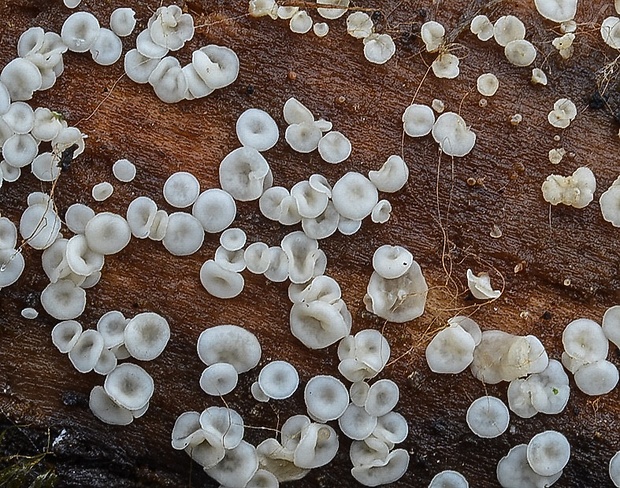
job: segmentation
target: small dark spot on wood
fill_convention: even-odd
[[[64,391],[61,398],[64,405],[71,407],[88,407],[88,398],[85,394],[74,391],[68,390],[70,391]]]
[[[552,317],[552,313],[548,311],[546,311],[542,314],[541,318],[544,320],[550,320]]]
[[[246,89],[246,93],[247,95],[251,95],[254,94],[255,90],[254,86],[252,85],[248,85]]]

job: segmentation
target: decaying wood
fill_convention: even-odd
[[[149,86],[137,85],[122,75],[122,61],[109,68],[97,67],[88,55],[65,54],[65,73],[51,90],[37,94],[32,103],[58,111],[89,136],[86,150],[59,179],[54,198],[61,215],[75,201],[124,214],[130,200],[144,194],[169,211],[160,191],[165,180],[173,171],[190,170],[205,188],[218,186],[217,166],[226,153],[238,146],[234,131],[235,118],[246,108],[259,107],[274,115],[283,133],[282,105],[291,95],[331,122],[353,142],[352,158],[337,167],[321,162],[317,154],[301,155],[290,150],[283,141],[267,153],[276,184],[288,187],[318,171],[334,181],[348,170],[377,170],[390,154],[402,154],[411,169],[407,188],[388,197],[394,208],[391,221],[382,226],[366,222],[354,237],[335,236],[320,243],[328,257],[327,273],[337,279],[354,320],[353,332],[369,327],[382,330],[391,343],[393,360],[380,377],[393,378],[402,389],[398,410],[408,419],[410,435],[403,445],[412,456],[409,471],[394,487],[426,486],[433,475],[444,469],[459,469],[474,487],[496,487],[495,466],[509,448],[548,428],[563,431],[573,446],[572,458],[556,487],[608,486],[607,461],[620,447],[620,433],[614,428],[620,409],[617,389],[602,398],[590,398],[573,388],[570,402],[563,414],[524,420],[512,415],[510,431],[495,440],[477,439],[463,421],[470,401],[486,393],[506,399],[506,384],[484,386],[466,372],[456,376],[431,374],[423,357],[430,335],[458,313],[470,314],[484,328],[539,336],[552,358],[560,358],[562,328],[577,316],[600,320],[605,309],[619,302],[620,264],[617,229],[602,220],[597,197],[617,178],[618,126],[612,114],[616,94],[614,55],[601,41],[597,25],[614,11],[610,1],[580,2],[575,57],[563,62],[550,43],[559,30],[536,14],[531,1],[483,1],[362,0],[355,5],[373,10],[378,30],[394,35],[398,54],[384,66],[370,65],[362,55],[362,42],[346,35],[344,18],[332,22],[327,38],[291,34],[285,21],[247,17],[247,2],[186,1],[185,5],[201,28],[178,56],[186,64],[193,49],[212,43],[233,47],[241,61],[241,72],[235,84],[202,100],[166,105],[157,99]],[[248,439],[255,444],[273,433],[289,415],[304,412],[302,389],[288,401],[256,404],[248,391],[258,372],[241,375],[239,388],[224,399],[207,397],[197,385],[202,366],[195,353],[196,340],[203,328],[223,323],[240,324],[258,335],[264,350],[261,365],[272,359],[288,359],[299,369],[303,382],[318,373],[337,374],[336,347],[310,352],[289,334],[287,287],[247,273],[243,295],[227,302],[207,295],[197,278],[201,262],[212,257],[219,237],[207,234],[203,247],[193,257],[171,257],[160,243],[133,240],[121,254],[107,257],[101,282],[90,291],[82,323],[88,329],[108,310],[117,309],[129,316],[148,310],[163,314],[172,326],[172,340],[161,358],[142,366],[155,378],[156,390],[148,413],[127,428],[102,424],[87,409],[88,392],[103,379],[94,373],[82,375],[51,345],[50,332],[56,321],[44,313],[30,322],[19,315],[27,305],[41,310],[38,297],[46,283],[38,252],[25,247],[26,271],[17,284],[0,291],[0,414],[41,443],[49,427],[52,440],[65,431],[48,456],[65,486],[216,486],[184,453],[171,450],[169,438],[174,419],[184,411],[226,404],[245,415]],[[421,318],[403,325],[386,323],[366,312],[362,300],[371,271],[371,256],[379,244],[402,244],[413,252],[430,286],[426,312]],[[467,157],[452,159],[441,154],[430,136],[416,140],[402,136],[401,114],[415,96],[416,102],[429,104],[436,97],[463,116],[477,134],[477,146]],[[548,87],[529,85],[530,69],[509,66],[497,44],[480,42],[467,30],[468,20],[482,9],[493,19],[512,12],[524,20],[529,38],[539,49],[536,64],[549,73]],[[12,0],[4,5],[0,60],[3,65],[16,55],[15,44],[22,30],[35,25],[58,32],[69,11],[61,3]],[[549,209],[539,187],[549,173],[569,174],[584,164],[596,173],[598,186],[593,204],[581,210],[559,206]],[[418,27],[426,20],[438,20],[454,33],[452,51],[461,58],[461,75],[455,80],[438,80],[426,72],[434,56],[424,53]],[[262,240],[274,246],[289,230],[262,218],[255,203],[240,204],[236,224],[248,233],[248,242]],[[348,443],[344,438],[335,461],[289,486],[357,486],[349,473]],[[0,212],[16,222],[32,190],[50,191],[25,170],[19,181],[0,189]],[[465,269],[490,272],[493,282],[504,287],[502,297],[490,303],[476,303],[466,291]],[[553,129],[546,120],[554,100],[570,97],[580,110],[577,119],[566,130]],[[474,82],[483,72],[496,73],[501,88],[483,109]],[[111,163],[124,156],[138,165],[138,178],[128,185],[113,181]],[[111,11],[123,2],[84,0],[80,8],[94,12],[105,26]],[[110,199],[98,204],[89,196],[93,184],[111,180],[116,190]],[[608,90],[610,107],[593,111],[587,101],[603,82]],[[159,3],[143,0],[131,2],[139,17],[138,33]],[[548,150],[563,146],[569,153],[557,167],[548,163]],[[524,120],[515,127],[508,119],[519,112]],[[136,33],[123,41],[126,50],[133,47]],[[610,361],[620,365],[617,349],[612,348]],[[496,225],[502,237],[489,236]],[[609,65],[607,80],[599,71]]]

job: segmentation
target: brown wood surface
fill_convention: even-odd
[[[394,360],[380,376],[396,380],[402,391],[397,410],[408,419],[410,434],[402,446],[412,455],[409,471],[394,487],[425,486],[440,469],[459,469],[475,487],[496,487],[495,465],[511,448],[547,428],[566,434],[574,451],[557,487],[608,487],[607,461],[620,447],[618,389],[597,399],[585,396],[573,386],[568,408],[558,416],[538,415],[529,421],[512,416],[510,430],[499,438],[483,441],[472,434],[463,420],[470,401],[486,393],[506,399],[506,383],[484,387],[467,371],[457,376],[431,374],[423,357],[430,335],[456,313],[470,314],[484,328],[539,336],[552,358],[560,359],[563,326],[578,316],[600,320],[605,309],[619,302],[618,230],[601,218],[597,199],[620,173],[618,127],[610,110],[588,109],[588,99],[597,88],[597,72],[617,55],[601,41],[598,29],[603,18],[614,13],[611,0],[580,1],[575,56],[564,62],[550,44],[558,29],[537,14],[530,0],[489,2],[471,0],[360,0],[354,5],[376,12],[377,30],[393,34],[398,51],[383,67],[369,64],[362,55],[362,42],[346,35],[344,18],[331,22],[327,38],[291,34],[285,21],[247,17],[247,1],[195,0],[180,4],[194,15],[198,33],[178,55],[185,64],[195,48],[212,43],[233,47],[242,62],[236,83],[201,100],[168,105],[158,101],[150,87],[122,78],[122,62],[107,68],[95,65],[89,55],[65,54],[65,73],[51,90],[37,94],[31,104],[55,109],[89,136],[86,150],[56,184],[55,201],[61,214],[75,201],[124,214],[130,200],[145,194],[170,211],[160,192],[164,181],[173,171],[189,170],[199,178],[202,189],[218,186],[218,162],[238,144],[234,131],[236,117],[251,106],[269,111],[284,132],[282,105],[292,95],[349,137],[353,144],[352,158],[339,166],[324,164],[316,153],[300,156],[282,141],[266,154],[277,185],[290,186],[318,171],[334,181],[347,171],[378,169],[390,154],[402,154],[411,169],[406,189],[388,197],[394,208],[391,221],[382,226],[365,221],[360,232],[350,237],[337,235],[320,243],[328,257],[327,273],[338,280],[353,318],[353,332],[369,327],[382,330],[390,342]],[[249,442],[258,443],[279,426],[290,415],[303,412],[303,388],[290,400],[257,405],[248,391],[258,372],[241,375],[240,386],[223,400],[205,395],[197,384],[203,367],[196,354],[196,339],[204,328],[223,323],[239,324],[256,333],[264,349],[261,365],[273,359],[288,359],[299,369],[303,383],[317,373],[337,374],[336,347],[310,352],[289,334],[287,287],[247,273],[244,293],[228,302],[208,296],[197,279],[201,262],[212,257],[219,237],[207,234],[203,247],[193,257],[171,257],[159,242],[133,240],[122,253],[107,258],[101,282],[90,291],[82,323],[88,329],[108,310],[118,309],[128,316],[145,311],[159,312],[171,322],[172,338],[161,358],[141,365],[155,378],[156,390],[148,413],[128,427],[109,426],[94,418],[87,406],[88,392],[104,380],[95,373],[80,375],[49,341],[55,320],[44,313],[31,322],[20,317],[21,308],[33,306],[42,312],[38,297],[46,283],[38,251],[25,248],[26,271],[17,284],[0,291],[0,412],[7,421],[23,426],[23,436],[40,445],[49,427],[52,439],[65,429],[66,435],[47,458],[54,465],[63,486],[216,486],[185,453],[170,449],[170,430],[179,413],[225,404],[244,414]],[[371,254],[381,244],[402,244],[413,252],[430,286],[425,315],[407,324],[388,324],[366,312],[362,300],[371,271]],[[403,139],[401,115],[416,93],[419,104],[443,99],[447,110],[459,111],[478,136],[474,150],[464,158],[441,157],[432,138]],[[529,85],[530,69],[509,66],[499,45],[479,41],[467,30],[469,20],[481,10],[493,20],[510,13],[520,16],[539,52],[536,61],[549,75],[548,87]],[[7,0],[2,7],[1,66],[14,57],[19,33],[33,25],[58,32],[70,11],[59,1]],[[551,207],[543,201],[540,186],[549,173],[569,174],[583,164],[595,172],[598,184],[594,202],[583,209]],[[457,80],[438,80],[425,74],[433,56],[424,53],[418,27],[427,19],[444,23],[462,63]],[[358,486],[349,473],[348,442],[341,435],[341,449],[335,461],[288,486],[305,487]],[[247,231],[249,243],[260,239],[274,246],[290,230],[265,220],[254,203],[240,204],[235,224]],[[17,222],[30,191],[50,189],[25,171],[19,181],[0,188],[0,212]],[[155,1],[84,0],[79,8],[95,13],[104,26],[112,9],[131,3],[139,17],[137,32],[123,41],[126,51],[159,3]],[[465,269],[490,272],[494,283],[505,287],[501,298],[491,303],[477,304],[467,292]],[[553,129],[545,117],[559,97],[572,98],[580,113],[568,130]],[[500,78],[500,90],[482,109],[475,78],[489,70]],[[138,166],[138,177],[127,185],[115,181],[111,172],[112,162],[125,156]],[[116,190],[109,200],[97,204],[90,195],[93,184],[111,180]],[[548,150],[562,146],[571,153],[557,167],[548,163]],[[523,123],[513,127],[508,120],[515,113],[523,114]],[[609,360],[620,365],[618,351],[612,346]],[[502,238],[489,237],[494,224],[501,228]],[[612,80],[610,108],[618,94]]]

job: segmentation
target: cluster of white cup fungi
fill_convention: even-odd
[[[547,177],[541,188],[544,200],[553,205],[563,204],[577,208],[584,208],[593,200],[593,196],[596,189],[596,180],[592,171],[586,167],[581,167],[574,171],[572,175],[566,177],[559,175],[552,174]]]
[[[395,54],[396,46],[391,36],[386,33],[379,34],[375,32],[375,26],[370,16],[364,12],[357,11],[350,14],[347,18],[347,31],[352,37],[363,40],[364,48],[364,55],[367,60],[375,64],[384,64]],[[317,37],[325,37],[329,31],[329,24],[322,22],[315,23],[307,10],[297,6],[281,6],[274,0],[250,0],[248,10],[250,15],[254,17],[263,17],[267,16],[274,20],[281,19],[289,21],[289,27],[292,32],[299,34],[304,34],[312,30]],[[334,20],[343,16],[347,11],[351,0],[317,0],[317,13],[326,20]]]

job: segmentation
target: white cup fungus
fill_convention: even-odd
[[[83,330],[81,324],[74,320],[65,320],[67,321],[62,321],[56,324],[52,330],[51,337],[52,342],[61,353],[69,353],[74,347],[81,335]]]
[[[523,22],[518,18],[513,15],[506,15],[498,18],[494,25],[493,37],[498,44],[503,47],[507,46],[512,41],[524,39],[526,31]]]
[[[34,112],[34,124],[31,133],[37,140],[48,142],[56,138],[62,127],[61,122],[56,114],[47,108],[37,107]]]
[[[148,237],[154,222],[157,211],[157,204],[150,198],[145,196],[141,196],[131,201],[127,209],[126,219],[131,231],[132,235],[143,240]]]
[[[566,22],[572,20],[576,14],[577,6],[577,0],[534,0],[535,7],[541,16],[556,23]]]
[[[543,487],[548,487],[554,484],[561,476],[561,472],[551,476],[542,476],[533,471],[528,462],[527,457],[527,444],[521,444],[512,448],[498,463],[496,473],[498,481],[503,488],[512,488],[528,486]]]
[[[437,52],[444,42],[445,30],[444,26],[438,22],[434,21],[427,21],[420,27],[420,36],[425,45],[426,51],[429,52]]]
[[[21,168],[28,165],[34,160],[38,153],[38,143],[31,134],[14,134],[6,140],[2,146],[2,156],[7,164],[17,168]]]
[[[375,486],[392,483],[401,478],[407,471],[409,464],[409,455],[405,449],[395,449],[389,453],[386,457],[375,459],[373,463],[354,466],[350,472],[357,481],[366,486]]]
[[[459,59],[456,55],[449,53],[441,53],[431,64],[431,66],[433,73],[437,78],[454,79],[460,74]]]
[[[185,42],[191,40],[194,34],[194,26],[193,17],[187,13],[183,13],[182,9],[176,5],[160,6],[150,18],[148,22],[148,30],[153,42],[170,50],[175,51],[180,49],[184,46]]]
[[[81,11],[71,14],[64,22],[60,34],[63,41],[71,52],[84,52],[88,51],[98,38],[100,29],[100,24],[96,17],[90,13]]]
[[[263,110],[251,108],[243,112],[238,118],[236,124],[236,133],[240,143],[244,146],[252,147],[261,152],[272,148],[277,142],[279,138],[279,132],[277,124],[271,116]]]
[[[208,365],[221,362],[225,362],[233,365],[238,373],[243,373],[248,371],[256,366],[260,360],[261,354],[261,347],[255,335],[243,328],[233,325],[220,325],[204,330],[200,335],[197,344],[198,355],[202,362]]]
[[[544,371],[532,374],[524,379],[514,379],[509,385],[507,394],[510,410],[523,418],[530,418],[539,412],[547,414],[557,414],[563,411],[568,401],[570,394],[569,380],[560,361],[551,359]]]
[[[269,264],[268,269],[264,272],[264,276],[272,282],[285,282],[289,277],[289,259],[287,255],[280,246],[273,246],[269,248]]]
[[[120,38],[111,30],[102,27],[97,38],[90,48],[90,52],[93,60],[98,64],[104,66],[109,66],[117,62],[121,57],[123,45]]]
[[[124,61],[124,70],[128,77],[133,81],[140,84],[146,84],[150,76],[158,65],[161,58],[152,58],[146,56],[134,48],[130,50],[125,54]]]
[[[385,244],[376,249],[373,255],[372,262],[373,269],[382,277],[386,279],[393,279],[398,278],[407,272],[414,261],[413,256],[408,250],[401,246],[394,246]]]
[[[128,223],[122,216],[109,212],[103,212],[97,214],[89,220],[85,227],[84,233],[90,249],[101,254],[106,255],[114,254],[119,252],[129,244],[131,237],[131,230]]]
[[[350,330],[350,324],[345,317],[339,307],[319,300],[316,300],[309,303],[299,303],[292,306],[290,313],[290,323],[291,333],[307,347],[311,349],[322,349],[338,341],[347,335]]]
[[[308,124],[313,124],[314,120],[314,116],[310,110],[298,100],[291,96],[285,103],[283,107],[283,116],[288,125],[307,123]]]
[[[608,351],[608,340],[599,324],[593,320],[582,318],[570,322],[565,328],[562,335],[562,342],[565,350],[568,355],[583,362],[593,362],[607,357]]]
[[[129,320],[119,311],[108,311],[100,317],[97,323],[96,328],[104,339],[104,344],[106,348],[110,349],[124,344],[125,339],[124,334],[125,329]]]
[[[308,32],[312,29],[313,23],[312,19],[305,10],[299,10],[290,17],[289,22],[289,26],[290,30],[294,33],[300,34],[304,34]]]
[[[158,241],[162,241],[165,236],[169,222],[169,217],[168,213],[164,210],[161,209],[156,211],[148,234],[148,238],[152,240]]]
[[[586,394],[592,396],[604,395],[611,392],[617,386],[619,379],[619,375],[617,367],[612,363],[604,359],[600,359],[580,366],[574,373],[574,377],[575,383],[580,390]]]
[[[241,201],[251,201],[260,198],[264,190],[271,185],[266,185],[268,181],[268,176],[270,172],[269,164],[265,159],[256,149],[245,146],[234,150],[224,157],[220,164],[219,171],[219,178],[222,189],[227,192],[235,199]]]
[[[332,201],[339,214],[344,217],[353,220],[361,220],[370,215],[373,208],[378,202],[378,192],[376,187],[364,176],[356,172],[348,172],[339,179],[335,184],[332,190]]]
[[[338,369],[345,378],[353,382],[357,382],[374,377],[382,371],[390,357],[390,349],[389,344],[380,332],[370,329],[366,329],[359,332],[354,336],[348,336],[342,339],[338,347],[338,355],[340,362]],[[367,393],[363,403],[366,401]]]
[[[607,339],[613,343],[616,347],[620,347],[620,305],[615,305],[606,310],[603,316],[601,327]],[[0,242],[2,232],[0,227]]]
[[[565,98],[561,98],[554,102],[554,108],[548,115],[548,120],[551,125],[558,128],[567,128],[577,115],[577,110],[575,104],[569,99]]]
[[[224,190],[213,188],[202,192],[198,197],[192,208],[192,215],[198,219],[207,233],[218,233],[230,226],[236,216],[237,209],[236,204],[231,194]]]
[[[43,307],[48,314],[59,320],[68,320],[77,318],[83,313],[86,305],[86,292],[72,281],[68,279],[61,279],[56,282],[48,284],[41,294],[40,300]]]
[[[187,81],[183,73],[179,61],[174,57],[169,56],[162,58],[148,78],[148,82],[154,89],[155,93],[160,100],[166,103],[176,103],[184,99],[188,89]]]
[[[25,268],[25,261],[21,252],[12,248],[4,248],[0,250],[0,289],[11,285],[17,281],[22,274]]]
[[[432,133],[433,137],[440,147],[443,152],[449,156],[463,157],[469,153],[474,147],[476,140],[476,134],[468,128],[464,119],[459,115],[453,112],[443,112],[437,119],[432,129]]]
[[[214,89],[224,88],[235,81],[239,72],[239,60],[235,52],[229,48],[212,44],[203,47],[193,53],[192,58],[192,63],[198,74],[205,82],[208,86]]]
[[[132,8],[124,7],[115,9],[111,14],[109,24],[110,28],[117,36],[122,37],[129,36],[133,31],[136,25],[135,12]]]
[[[200,413],[195,411],[187,411],[178,416],[172,429],[171,436],[171,444],[174,449],[181,450],[191,445],[195,445],[201,441],[196,440],[199,436],[195,435],[201,429],[200,420]]]
[[[609,462],[608,472],[611,480],[616,488],[620,487],[620,451],[617,451],[611,458]]]
[[[426,349],[426,358],[429,368],[436,373],[447,373],[456,374],[461,372],[467,368],[473,361],[474,348],[476,347],[473,337],[458,324],[451,324],[450,326],[438,332],[428,345]]]
[[[303,123],[292,124],[288,126],[285,132],[285,140],[294,151],[301,153],[309,153],[317,149],[320,141],[323,136],[322,132],[318,126],[312,122],[301,122]]]
[[[420,104],[412,104],[406,108],[402,117],[404,132],[411,137],[421,137],[430,133],[435,122],[435,116],[433,110],[426,105]]]
[[[535,435],[528,444],[526,453],[528,463],[534,472],[542,476],[552,476],[561,472],[569,461],[571,451],[569,442],[564,435],[556,431],[548,430]]]
[[[144,369],[137,365],[130,363],[125,363],[118,366],[106,376],[104,383],[105,392],[110,396],[115,403],[129,410],[137,410],[143,407],[148,403],[154,392],[154,383],[152,378]]]
[[[222,232],[220,239],[220,243],[225,250],[232,251],[236,251],[240,250],[245,246],[247,238],[246,233],[242,229],[238,228],[229,228]]]
[[[68,353],[68,358],[76,369],[82,373],[87,373],[93,370],[97,363],[104,349],[104,342],[103,338],[99,332],[92,329],[88,329],[80,334],[77,340]]]
[[[192,173],[181,171],[172,174],[165,182],[163,188],[163,195],[165,200],[171,205],[176,208],[185,208],[191,206],[196,200],[200,193],[200,184],[198,180]]]
[[[288,257],[288,269],[289,279],[294,283],[306,283],[313,277],[319,256],[319,246],[317,240],[309,238],[301,231],[296,231],[286,235],[281,242],[281,248]]]
[[[27,134],[34,128],[34,111],[29,105],[24,102],[13,102],[6,113],[2,115],[2,118],[15,133],[20,134]]]
[[[149,361],[156,359],[164,350],[170,338],[170,328],[167,320],[159,314],[151,312],[144,312],[137,315],[127,322],[123,332],[125,346],[130,355],[138,360]]]
[[[83,234],[78,234],[69,239],[66,245],[65,254],[67,264],[71,270],[76,274],[84,276],[88,276],[95,272],[100,271],[104,264],[104,257],[102,254],[92,251],[88,246],[86,239]]]
[[[31,307],[26,307],[21,310],[20,315],[24,318],[28,320],[33,320],[37,318],[39,314],[37,310]]]
[[[286,197],[290,197],[290,192],[286,188],[279,186],[273,186],[264,191],[259,200],[259,208],[262,214],[267,218],[274,221],[279,221],[282,215],[282,203]]]
[[[538,84],[545,86],[547,85],[547,77],[543,70],[539,68],[533,68],[532,70],[531,83],[535,85]]]
[[[0,217],[0,250],[7,249],[11,249],[17,247],[17,229],[14,223],[6,217]]]
[[[101,353],[93,369],[95,373],[105,376],[115,369],[118,363],[117,359],[113,352],[108,349],[104,348]]]
[[[296,466],[306,469],[311,469],[323,466],[331,462],[336,455],[339,447],[338,437],[335,430],[331,426],[314,422],[306,426],[301,431],[301,437],[299,442],[293,453],[293,461]]]
[[[399,398],[399,388],[392,380],[386,379],[382,379],[377,381],[370,386],[364,407],[368,414],[378,417],[385,415],[391,411],[397,405]]]
[[[7,87],[1,80],[0,82],[0,115],[4,115],[9,111],[11,104],[11,96]]]
[[[327,36],[329,32],[329,26],[327,23],[323,22],[318,22],[320,23],[315,23],[312,27],[312,29],[315,35],[320,38]]]
[[[18,180],[21,174],[21,168],[16,168],[8,164],[6,161],[2,160],[0,163],[0,176],[2,177],[2,181],[9,182],[9,183],[14,182]],[[0,187],[2,186],[2,182],[0,180]]]
[[[347,11],[351,0],[317,0],[317,5],[326,5],[330,7],[326,8],[317,7],[317,13],[322,17],[326,19],[334,20],[339,18],[343,16]],[[341,7],[343,8],[336,8]]]
[[[444,470],[434,476],[427,488],[469,488],[469,484],[465,477],[460,473],[456,471],[450,470]]]
[[[91,193],[94,200],[98,202],[104,201],[110,197],[113,193],[114,189],[112,185],[108,182],[102,182],[93,186]]]
[[[481,300],[497,299],[501,294],[501,290],[494,290],[490,281],[490,277],[488,273],[482,272],[476,275],[468,268],[467,273],[468,287],[474,298]]]
[[[599,204],[601,211],[604,220],[611,223],[615,227],[620,227],[620,178],[617,178],[607,190],[602,193],[599,199]]]
[[[233,251],[227,249],[222,246],[218,246],[213,259],[218,265],[227,270],[239,273],[246,269],[246,263],[244,257],[244,251],[241,249]]]
[[[278,19],[289,20],[291,19],[293,15],[299,11],[300,7],[294,6],[277,6],[277,17]],[[249,2],[252,3],[256,3],[254,2]]]
[[[346,18],[347,33],[353,37],[359,39],[363,39],[371,35],[374,31],[374,25],[371,18],[366,12],[357,11],[352,13]]]
[[[255,447],[245,441],[241,441],[237,447],[225,450],[225,454],[223,459],[213,467],[204,469],[206,473],[222,485],[232,487],[245,487],[250,480],[258,470],[258,459]]]
[[[243,276],[238,272],[232,271],[224,268],[213,260],[206,260],[203,264],[200,270],[200,279],[201,283],[208,293],[218,298],[227,299],[233,298],[239,295],[243,290],[245,283]]]
[[[590,169],[586,167],[580,167],[567,177],[553,174],[548,176],[541,186],[544,200],[553,205],[557,205],[560,203],[577,208],[584,208],[593,200],[593,196],[596,189],[596,178]]]
[[[473,401],[466,413],[466,422],[473,433],[482,438],[494,438],[504,433],[508,427],[510,418],[508,408],[499,398],[491,396],[483,396]]]
[[[316,218],[325,211],[329,202],[329,198],[327,194],[318,191],[312,188],[307,180],[304,180],[297,183],[291,188],[290,193],[297,203],[297,208],[299,215],[303,218]]]
[[[374,64],[385,64],[388,60],[392,58],[396,51],[396,47],[392,37],[388,34],[379,34],[373,33],[363,39],[364,47],[364,57],[370,62]]]
[[[363,440],[372,434],[377,424],[377,417],[367,413],[363,407],[359,407],[352,403],[350,403],[345,411],[338,419],[338,424],[342,432],[349,438],[355,440]]]
[[[520,67],[525,67],[529,66],[534,62],[537,53],[535,47],[527,40],[522,39],[520,40],[515,40],[511,41],[505,46],[504,51],[505,56],[511,64]]]
[[[204,239],[204,230],[200,221],[190,214],[183,212],[176,212],[169,215],[168,224],[165,235],[162,241],[164,246],[172,255],[179,256],[187,256],[196,252],[202,246]]]
[[[91,391],[89,397],[89,407],[94,416],[103,422],[112,425],[128,425],[132,423],[134,418],[131,411],[115,403],[106,392],[102,386],[95,386]]]
[[[499,82],[496,76],[492,73],[484,73],[477,78],[477,89],[480,94],[484,96],[490,97],[494,95],[497,91],[499,87]]]
[[[376,437],[391,446],[402,442],[408,437],[408,423],[404,416],[394,411],[391,411],[377,418],[377,425],[372,434],[372,436]]]
[[[15,58],[6,64],[0,73],[0,80],[8,91],[11,100],[16,101],[30,100],[35,92],[42,88],[43,80],[40,70],[29,60],[22,58]]]
[[[215,89],[208,86],[204,80],[198,74],[193,64],[190,63],[182,67],[182,72],[187,82],[188,90],[185,95],[186,100],[190,100],[196,98],[202,98],[211,94]]]
[[[311,239],[324,239],[334,234],[338,228],[340,216],[336,210],[332,202],[330,201],[324,211],[318,216],[314,218],[302,218],[301,222],[304,233]]]
[[[41,181],[50,182],[56,180],[60,174],[61,170],[51,152],[43,152],[34,159],[31,164],[31,170],[35,177]]]
[[[261,370],[258,377],[258,384],[267,397],[278,400],[289,398],[296,390],[299,384],[299,376],[294,366],[288,362],[284,361],[272,361],[264,366]]]
[[[477,36],[479,40],[483,41],[487,41],[491,39],[494,35],[494,25],[490,21],[486,15],[479,14],[475,16],[471,21],[470,26],[470,30],[473,34]]]
[[[216,396],[222,396],[232,392],[237,385],[238,379],[238,374],[236,370],[231,364],[225,363],[214,363],[206,368],[202,373],[199,382],[201,389],[209,395]]]
[[[311,378],[306,385],[304,392],[304,400],[310,417],[320,422],[325,422],[338,419],[344,412],[348,406],[349,402],[349,398],[347,389],[341,381],[334,377],[329,375],[318,375]]]
[[[293,463],[293,451],[286,449],[274,438],[268,438],[259,444],[256,449],[259,457],[259,461],[261,466],[273,473],[280,482],[299,480],[309,473],[310,470],[298,467]]]
[[[331,164],[338,164],[346,160],[350,156],[352,148],[350,140],[340,132],[336,131],[331,131],[324,134],[318,143],[318,152],[323,160]]]
[[[393,193],[402,189],[408,181],[409,175],[409,170],[407,165],[403,159],[397,155],[391,155],[378,171],[370,170],[368,176],[369,180],[376,186],[378,190],[382,192]]]
[[[270,261],[269,256],[269,246],[263,242],[253,242],[245,250],[243,255],[246,266],[249,271],[256,274],[263,274],[268,269]]]
[[[349,452],[349,456],[353,466],[362,466],[372,464],[377,460],[383,460],[388,456],[390,448],[388,446],[386,442],[372,435],[361,441],[352,441]]]

